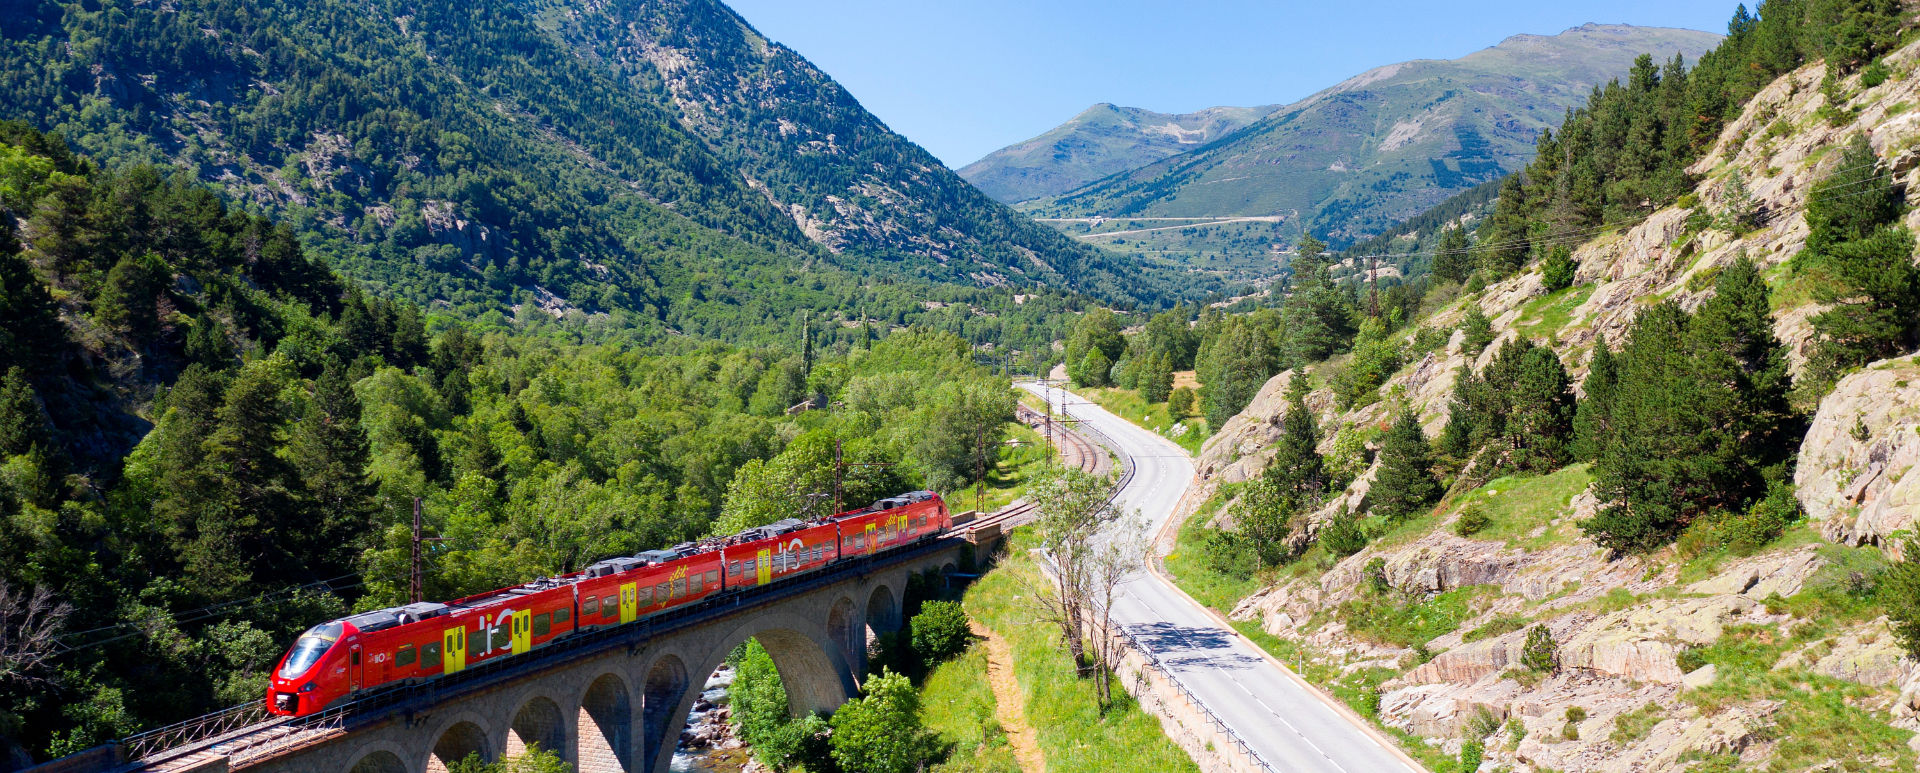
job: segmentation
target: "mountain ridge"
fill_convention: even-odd
[[[1680,52],[1691,62],[1720,36],[1681,29],[1588,24],[1552,36],[1513,35],[1496,45],[1453,60],[1413,60],[1372,68],[1279,109],[1216,141],[1101,178],[1062,195],[1022,204],[1023,211],[1046,217],[1088,217],[1287,215],[1290,221],[1274,232],[1278,242],[1310,230],[1338,246],[1371,235],[1456,193],[1512,170],[1529,158],[1537,132],[1559,122],[1591,89],[1625,73],[1634,56],[1645,51]]]

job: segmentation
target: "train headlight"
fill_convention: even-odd
[[[316,687],[316,682],[309,681],[298,689],[300,693],[305,693],[313,691]]]

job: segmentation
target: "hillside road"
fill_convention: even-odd
[[[1162,577],[1143,568],[1123,586],[1113,617],[1161,662],[1169,674],[1217,716],[1270,771],[1351,773],[1424,770],[1375,730],[1359,724],[1360,719],[1290,672]],[[1130,463],[1135,473],[1117,495],[1117,504],[1142,514],[1152,534],[1169,525],[1194,478],[1192,456],[1172,441],[1137,426],[1063,389],[1026,381],[1017,386],[1053,402],[1055,409],[1095,431],[1091,435]]]

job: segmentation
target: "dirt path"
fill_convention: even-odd
[[[1024,701],[1012,671],[1012,658],[1009,644],[996,633],[978,622],[970,622],[970,628],[974,634],[985,640],[988,654],[988,680],[996,701],[995,717],[1008,734],[1009,742],[1024,773],[1044,773],[1046,769],[1045,761],[1038,745],[1034,729],[1027,723],[1024,713]]]

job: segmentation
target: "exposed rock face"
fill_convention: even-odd
[[[1896,688],[1906,681],[1920,677],[1920,663],[1907,656],[1890,632],[1887,618],[1882,617],[1877,620],[1787,654],[1775,666],[1776,670],[1803,668],[1823,676],[1874,686]]]
[[[1562,642],[1559,651],[1562,667],[1587,670],[1646,683],[1680,684],[1685,675],[1676,662],[1678,653],[1686,647],[1711,644],[1720,638],[1724,625],[1737,621],[1760,622],[1767,617],[1763,606],[1743,596],[1716,596],[1698,599],[1659,600],[1606,615]]]
[[[1848,544],[1874,544],[1899,550],[1888,538],[1900,530],[1912,530],[1920,507],[1920,398],[1920,355],[1883,361],[1844,378],[1823,401],[1803,443],[1795,479],[1802,505],[1827,539]]]

